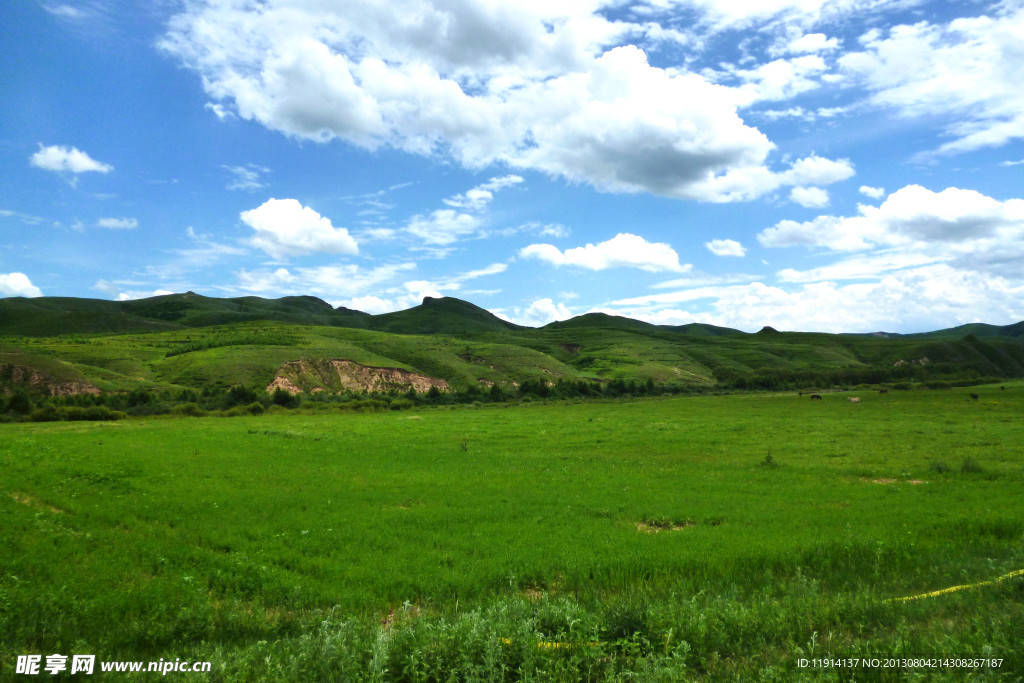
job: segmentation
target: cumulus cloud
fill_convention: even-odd
[[[879,199],[885,195],[885,191],[884,188],[862,185],[859,189],[860,193],[872,199]]]
[[[728,239],[716,239],[705,243],[705,247],[714,254],[718,256],[729,257],[742,257],[746,255],[746,250],[739,241]]]
[[[522,325],[532,327],[541,327],[551,322],[565,320],[574,316],[568,307],[561,303],[556,303],[552,298],[542,298],[533,302],[525,308],[515,308],[511,315],[501,316],[510,321]]]
[[[827,206],[830,201],[830,195],[826,189],[815,187],[807,187],[799,186],[793,188],[790,193],[790,200],[806,208],[819,208]]]
[[[13,273],[0,274],[0,294],[5,296],[20,297],[41,297],[43,295],[40,289],[31,283],[30,279],[23,273],[18,272],[11,272]]]
[[[136,218],[123,218],[102,218],[96,221],[97,227],[108,229],[133,229],[139,226]]]
[[[820,87],[822,77],[828,72],[828,67],[824,59],[817,55],[803,55],[796,57],[777,59],[751,69],[733,69],[733,75],[744,82],[737,90],[735,95],[739,104],[749,106],[756,102],[784,100],[790,99],[800,94]]]
[[[644,238],[628,233],[620,233],[611,239],[596,245],[592,244],[563,251],[550,244],[532,244],[520,250],[519,255],[525,258],[535,258],[559,266],[575,266],[597,271],[618,267],[632,267],[651,272],[685,272],[692,267],[688,264],[680,264],[678,254],[668,244],[647,242]]]
[[[909,185],[893,193],[878,207],[860,205],[858,216],[847,217],[821,216],[806,222],[784,220],[758,234],[758,241],[765,247],[804,246],[822,247],[835,251],[855,251],[877,246],[899,246],[939,244],[945,250],[973,251],[1006,249],[1008,245],[1019,244],[1024,235],[1024,200],[1012,199],[1002,202],[970,189],[948,188],[940,192],[934,192],[918,185]]]
[[[335,228],[330,220],[308,207],[303,206],[296,199],[277,199],[271,198],[259,207],[240,213],[241,220],[255,231],[255,235],[251,240],[252,245],[264,251],[273,258],[278,259],[314,253],[358,254],[358,246],[345,228]]]
[[[1024,54],[1020,49],[1024,36],[1024,9],[1017,3],[1000,3],[991,16],[960,18],[944,25],[923,22],[895,27],[887,31],[871,30],[861,38],[862,50],[844,55],[838,60],[841,70],[851,79],[870,89],[872,102],[879,107],[890,108],[907,117],[925,117],[948,121],[944,131],[951,140],[938,147],[937,153],[960,153],[987,147],[996,147],[1024,137],[1024,91],[1019,87],[1024,71]]]
[[[160,46],[202,77],[203,85],[220,117],[229,111],[291,136],[321,141],[338,138],[369,149],[388,146],[419,154],[446,155],[472,169],[494,164],[536,170],[612,192],[649,192],[667,196],[720,202],[747,200],[796,181],[768,167],[774,146],[763,133],[743,122],[735,107],[746,96],[687,70],[652,67],[643,49],[622,43],[637,31],[650,36],[649,27],[606,18],[599,2],[502,4],[472,0],[455,5],[437,0],[380,3],[363,0],[307,9],[281,0],[269,0],[256,11],[246,5],[210,0],[190,5],[172,20]],[[803,54],[751,75],[758,97],[784,97],[807,88],[824,68],[819,55]],[[486,198],[483,190],[454,199],[462,210]]]
[[[57,172],[65,172],[76,174],[90,172],[107,173],[113,170],[113,166],[93,159],[86,153],[74,147],[55,146],[45,146],[39,144],[40,149],[30,157],[30,164],[41,169]]]
[[[830,38],[822,33],[810,33],[796,36],[792,36],[786,45],[785,52],[791,54],[800,54],[826,52],[835,51],[839,46],[839,42],[837,38]]]

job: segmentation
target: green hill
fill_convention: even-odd
[[[719,387],[791,389],[867,383],[964,383],[977,377],[1024,377],[1024,322],[1003,327],[977,324],[915,335],[843,335],[776,331],[768,327],[755,334],[703,324],[660,326],[602,313],[592,313],[537,328],[522,327],[501,319],[482,308],[455,298],[428,298],[412,309],[379,315],[337,308],[315,297],[287,297],[271,300],[258,297],[212,298],[190,292],[123,302],[74,298],[0,299],[0,395],[19,385],[50,393],[73,393],[80,390],[127,391],[140,387],[267,387],[291,363],[293,379],[309,385],[339,361],[350,361],[375,371],[346,368],[345,372],[369,374],[391,368],[393,377],[421,374],[460,391],[497,385],[511,389],[525,382],[630,382],[696,389]]]
[[[420,305],[406,310],[366,317],[368,328],[376,330],[404,334],[462,334],[526,329],[521,326],[502,320],[488,311],[468,302],[452,297],[435,298],[426,297]]]

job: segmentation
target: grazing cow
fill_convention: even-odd
[[[979,398],[979,395],[975,393],[970,393],[970,396],[971,400],[975,400],[976,402]]]
[[[886,394],[888,393],[888,389],[879,389],[879,394]]]
[[[810,400],[823,400],[821,395],[816,394],[812,394],[810,398],[812,399]]]
[[[1005,386],[1000,386],[1000,390],[1005,391]]]
[[[848,399],[850,403],[860,403],[860,398],[858,397],[850,397]]]

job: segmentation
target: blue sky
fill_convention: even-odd
[[[425,296],[458,296],[521,324],[538,325],[596,310],[666,324],[705,322],[754,331],[765,325],[789,330],[914,332],[978,321],[1005,325],[1024,319],[1024,10],[1022,2],[929,2],[913,0],[767,0],[723,3],[712,0],[395,0],[156,0],[15,0],[0,7],[0,296],[64,296],[122,299],[191,290],[214,297],[308,295],[375,314],[414,306]]]

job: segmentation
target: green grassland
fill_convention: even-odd
[[[101,659],[199,659],[213,662],[212,681],[720,680],[963,680],[964,669],[828,672],[797,667],[800,657],[933,655],[1002,657],[1001,669],[972,672],[981,681],[1024,676],[1024,576],[908,602],[891,599],[986,582],[1023,568],[1024,383],[967,390],[826,393],[820,402],[790,393],[490,405],[368,414],[296,414],[274,409],[258,417],[0,424],[0,679],[11,678],[16,654],[95,653]],[[473,374],[512,350],[498,341],[403,343],[401,337],[370,331],[288,326],[261,331],[320,349],[335,341],[372,363],[387,359],[419,368],[421,352],[445,372]],[[200,366],[172,366],[195,354],[218,354],[217,364],[252,362],[254,377],[269,368],[218,346],[165,357],[180,332],[118,337],[82,364],[113,371],[115,361],[176,383]],[[548,354],[550,372],[586,372]],[[52,340],[24,345],[40,353]],[[538,344],[561,344],[555,333]]]

